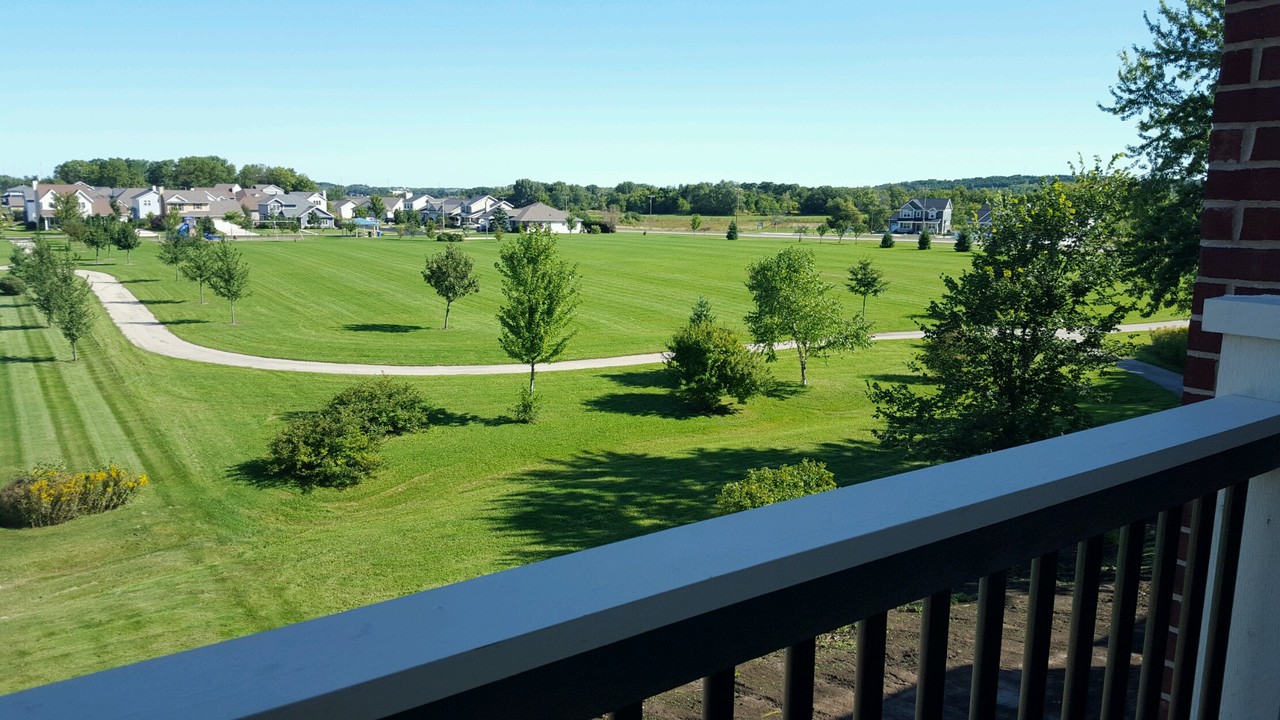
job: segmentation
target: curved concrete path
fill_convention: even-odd
[[[200,346],[178,338],[114,276],[99,271],[77,270],[78,274],[87,279],[112,320],[128,340],[141,349],[165,356],[199,362],[255,369],[333,374],[431,376],[523,374],[528,372],[528,365],[518,364],[405,366],[401,365],[377,365],[281,359],[247,355]],[[554,362],[538,365],[536,370],[543,372],[609,368],[662,363],[665,356],[664,351],[635,355]],[[920,339],[924,334],[918,331],[875,333],[874,340]],[[1121,326],[1120,331],[1139,331],[1187,324],[1176,321]]]

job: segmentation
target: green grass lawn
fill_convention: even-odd
[[[239,242],[251,269],[251,296],[237,304],[237,326],[230,326],[227,304],[206,291],[206,305],[198,304],[196,287],[156,260],[156,243],[143,244],[127,267],[119,256],[104,262],[100,269],[118,275],[176,334],[195,343],[250,354],[302,359],[397,364],[459,364],[509,362],[498,346],[495,314],[501,299],[499,278],[493,266],[499,244],[490,238],[468,241],[462,246],[474,259],[482,291],[454,303],[449,331],[440,330],[445,305],[420,277],[427,256],[443,250],[443,244],[424,239],[323,237],[294,242]],[[750,308],[750,297],[744,285],[747,265],[782,249],[788,240],[745,238],[732,243],[719,237],[656,234],[572,235],[559,238],[564,257],[579,264],[583,293],[575,337],[563,359],[572,359],[660,351],[685,319],[699,295],[706,295],[720,319],[744,332],[742,318]],[[814,251],[820,268],[850,313],[860,306],[860,299],[843,289],[848,267],[869,256],[884,272],[890,286],[881,296],[869,299],[868,314],[877,331],[913,330],[929,300],[942,293],[941,275],[961,273],[968,265],[970,255],[941,247],[924,253],[907,244],[886,251],[867,240],[839,244],[811,239],[803,243]]]
[[[268,439],[291,413],[315,409],[353,378],[218,368],[145,354],[128,344],[103,317],[81,348],[81,361],[71,364],[66,343],[21,299],[0,298],[0,478],[43,460],[63,459],[75,467],[110,457],[151,475],[155,482],[129,507],[50,528],[0,531],[0,666],[1,693],[285,624],[706,517],[717,489],[749,468],[817,457],[827,462],[843,485],[903,470],[909,464],[874,444],[864,382],[901,377],[913,344],[892,343],[811,367],[811,388],[790,386],[727,417],[696,417],[672,397],[660,366],[542,375],[538,383],[547,405],[540,423],[528,427],[503,420],[524,379],[505,377],[418,378],[411,381],[440,406],[432,430],[385,444],[386,469],[355,489],[302,494],[263,475],[259,461]],[[297,263],[297,278],[357,275],[379,299],[396,295],[375,289],[381,277],[394,284],[439,245],[390,242],[374,246],[388,257],[405,259],[403,272],[363,262],[337,273],[330,266],[362,257],[360,244],[243,244],[257,270]],[[1103,381],[1117,393],[1099,419],[1113,420],[1173,404],[1173,397],[1119,374]],[[156,293],[181,288],[150,258],[150,247],[130,270]],[[783,380],[794,381],[799,373],[789,353],[774,369]],[[604,262],[604,249],[573,247],[579,262]],[[297,302],[309,307],[317,294],[299,279]],[[352,333],[371,345],[398,333]],[[248,312],[243,329],[270,316]],[[428,306],[423,289],[417,291],[414,307]],[[478,255],[493,249],[478,243],[467,248]],[[638,273],[639,260],[620,263]],[[828,266],[847,262],[832,254]]]
[[[724,216],[711,216],[703,215],[698,233],[722,239],[728,228],[730,222],[736,219],[740,232],[791,233],[796,226],[808,226],[812,237],[816,239],[816,227],[827,220],[827,216],[784,216],[778,226],[773,224],[774,216],[754,215]],[[691,231],[690,215],[670,215],[641,213],[641,218],[635,227],[653,228],[664,230]],[[871,237],[864,232],[863,239]],[[830,235],[831,240],[835,239],[835,235]],[[758,223],[763,223],[763,227],[758,227]]]

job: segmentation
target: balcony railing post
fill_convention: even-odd
[[[1280,576],[1274,572],[1275,559],[1280,556],[1280,471],[1273,471],[1250,480],[1239,553],[1239,559],[1222,691],[1221,717],[1280,717],[1280,656],[1280,618],[1276,616],[1275,598],[1280,596]],[[1239,395],[1280,402],[1280,295],[1248,297],[1234,296],[1210,299],[1204,304],[1203,329],[1224,334],[1215,391],[1218,396]]]

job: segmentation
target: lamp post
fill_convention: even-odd
[[[655,197],[652,193],[648,195],[649,203],[649,226],[651,230],[652,228],[653,201]]]

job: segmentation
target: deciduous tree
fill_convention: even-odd
[[[1211,113],[1222,53],[1224,0],[1161,0],[1155,19],[1144,13],[1144,21],[1151,36],[1150,46],[1135,45],[1121,53],[1117,82],[1110,90],[1112,104],[1098,104],[1101,109],[1125,120],[1137,120],[1139,139],[1128,151],[1144,163],[1148,172],[1131,195],[1132,233],[1119,244],[1126,281],[1148,301],[1144,311],[1149,314],[1164,306],[1188,310],[1198,258],[1201,201],[1208,158]]]
[[[111,246],[126,252],[126,265],[130,264],[130,252],[141,245],[141,239],[136,230],[131,224],[114,219],[107,220]]]
[[[747,289],[752,293],[755,309],[744,318],[756,342],[761,345],[769,362],[776,359],[775,344],[785,340],[793,341],[799,361],[802,386],[807,384],[808,359],[870,345],[866,322],[859,319],[847,320],[842,317],[839,302],[829,293],[835,286],[822,280],[812,252],[795,247],[787,247],[776,255],[753,264],[748,269]]]
[[[474,272],[474,263],[470,256],[453,245],[448,245],[444,251],[428,258],[422,274],[423,279],[433,288],[438,295],[446,300],[446,309],[444,317],[443,329],[448,330],[451,303],[462,297],[479,291],[479,284]]]
[[[851,292],[862,297],[862,305],[861,316],[865,321],[867,300],[868,296],[878,296],[888,287],[888,283],[883,277],[883,272],[874,266],[871,260],[863,259],[849,269],[849,276],[846,285]]]
[[[552,360],[561,354],[574,334],[570,327],[576,312],[580,292],[577,267],[560,258],[554,235],[545,229],[536,229],[530,232],[517,234],[514,240],[505,242],[499,248],[499,260],[494,264],[502,278],[502,289],[505,300],[497,315],[501,330],[499,343],[508,356],[530,367],[528,397],[533,398],[536,364]]]
[[[218,296],[228,300],[230,305],[231,324],[236,324],[234,309],[235,302],[249,295],[248,284],[249,268],[238,249],[224,238],[211,249],[213,257],[211,273],[207,281],[212,291]]]
[[[55,294],[54,323],[71,346],[73,363],[78,359],[78,341],[87,335],[96,317],[93,307],[94,297],[93,291],[86,280],[74,274],[72,266],[68,263],[58,269],[55,282],[59,283]]]
[[[1001,449],[1081,429],[1090,423],[1081,403],[1092,396],[1091,375],[1114,364],[1118,347],[1108,336],[1131,308],[1115,287],[1119,267],[1112,248],[1122,221],[1125,177],[1109,168],[1094,167],[1069,183],[1046,181],[1037,192],[1008,202],[980,251],[973,253],[970,269],[957,279],[946,276],[944,296],[928,305],[923,350],[910,367],[929,388],[924,393],[904,384],[871,384],[869,394],[885,427],[874,432],[885,446],[905,449],[909,454],[933,460],[950,460]]]
[[[189,247],[178,267],[185,278],[197,282],[199,295],[199,304],[204,305],[203,291],[205,284],[209,282],[214,270],[214,250],[208,243],[196,241]]]

